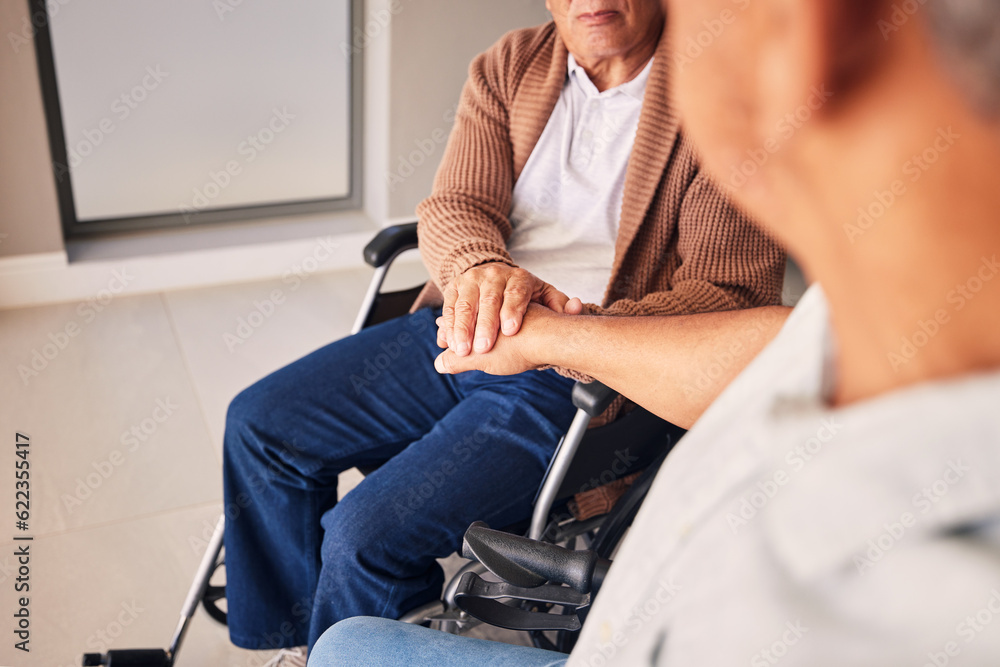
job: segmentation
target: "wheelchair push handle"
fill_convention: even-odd
[[[602,579],[611,563],[591,551],[573,551],[554,545],[490,529],[484,522],[475,522],[467,530],[463,542],[462,555],[480,562],[495,575],[514,585],[528,588],[537,587],[548,581],[566,584],[580,593],[588,593]]]

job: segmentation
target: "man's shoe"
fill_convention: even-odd
[[[282,649],[270,660],[262,667],[306,667],[307,659],[307,654],[305,645],[300,647],[288,648]]]

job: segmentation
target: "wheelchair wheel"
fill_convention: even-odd
[[[226,590],[225,583],[218,585],[214,585],[210,582],[220,568],[224,568],[225,562],[224,557],[217,562],[213,570],[201,600],[203,608],[211,618],[223,625],[228,625],[227,611],[219,604],[225,602],[226,598]]]

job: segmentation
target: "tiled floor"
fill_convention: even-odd
[[[301,283],[277,281],[112,299],[110,303],[72,303],[0,312],[0,430],[6,443],[0,455],[0,508],[6,508],[0,538],[0,641],[0,667],[67,667],[80,664],[81,653],[116,648],[163,647],[168,643],[188,587],[221,506],[221,441],[226,405],[238,391],[269,372],[323,344],[348,334],[371,274],[369,270],[309,274]],[[231,647],[224,629],[199,611],[179,658],[179,665],[252,666],[264,662],[257,655]],[[31,513],[29,529],[33,542],[13,542],[15,433],[30,435]],[[18,563],[13,551],[30,543],[30,654],[14,650],[11,632]],[[390,279],[398,286],[417,284],[427,276],[418,262],[399,263]],[[341,488],[346,493],[360,478],[347,472]]]

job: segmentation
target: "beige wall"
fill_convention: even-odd
[[[413,215],[416,204],[429,192],[470,60],[510,29],[539,24],[549,19],[542,0],[368,0],[367,13],[395,8],[387,25],[365,45],[365,209],[376,223]],[[0,147],[0,258],[64,250],[33,44],[17,40],[16,49],[8,34],[31,36],[31,27],[23,27],[28,14],[26,1],[0,1]],[[391,185],[386,176],[394,172],[400,179]]]
[[[402,9],[391,23],[391,98],[389,112],[390,137],[388,144],[387,171],[400,178],[387,188],[389,217],[411,216],[418,202],[428,195],[452,123],[453,113],[472,58],[484,50],[508,30],[541,24],[550,19],[543,0],[400,0]]]
[[[32,37],[32,27],[24,22],[28,17],[28,2],[6,0],[0,3],[0,73],[0,257],[63,251],[63,245],[54,179],[50,166],[50,156],[33,41],[22,41],[22,36]]]

